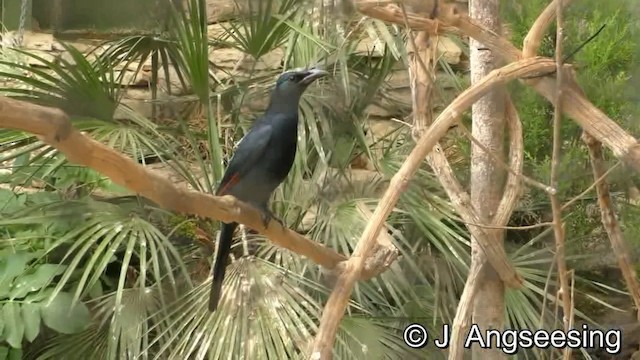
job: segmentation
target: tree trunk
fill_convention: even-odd
[[[496,211],[502,195],[505,172],[492,160],[492,156],[476,145],[472,143],[471,156],[471,169],[470,192],[472,204],[480,216],[483,223],[489,224]],[[478,289],[475,297],[473,311],[473,323],[479,326],[483,334],[488,329],[504,329],[504,285],[494,270],[489,264],[476,239],[472,239],[472,262],[482,265]],[[485,147],[493,152],[493,156],[504,159],[505,98],[504,89],[497,89],[488,94],[472,106],[472,134]],[[471,82],[475,83],[497,67],[497,57],[481,43],[471,39],[470,50]],[[469,11],[471,17],[493,31],[500,32],[499,8],[500,0],[470,0]],[[472,350],[473,359],[505,359],[505,354],[492,343],[491,349],[484,349],[475,344]],[[504,241],[504,231],[496,230],[486,230],[489,235],[501,243]]]

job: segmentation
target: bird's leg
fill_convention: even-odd
[[[261,218],[263,222],[263,225],[267,228],[269,223],[272,219],[278,222],[284,227],[284,225],[283,221],[277,218],[271,211],[266,204],[262,204],[256,206],[258,210],[260,210],[261,214]]]

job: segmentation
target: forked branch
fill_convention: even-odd
[[[640,172],[640,145],[637,140],[584,97],[579,87],[571,77],[570,71],[567,71],[562,88],[563,94],[561,106],[565,115],[569,116],[584,130],[588,132],[612,151],[615,156],[629,164],[635,171]],[[415,30],[424,30],[434,33],[444,33],[448,32],[461,33],[475,39],[496,53],[508,62],[516,61],[523,58],[523,53],[505,38],[481,26],[466,16],[455,11],[442,11],[435,20],[413,14],[408,14],[408,25]],[[374,5],[372,1],[356,2],[358,10],[364,15],[400,25],[405,23],[402,13],[398,7],[392,4],[380,5]],[[531,86],[551,103],[555,103],[556,83],[554,79],[547,77],[522,81]],[[570,67],[565,65],[565,70]]]
[[[418,142],[399,170],[392,178],[390,184],[363,233],[352,256],[346,263],[343,274],[339,278],[323,312],[319,330],[314,343],[311,358],[325,360],[331,359],[335,336],[349,300],[355,282],[359,277],[365,262],[385,221],[395,206],[407,184],[415,174],[423,160],[427,156],[453,123],[476,101],[495,87],[521,77],[544,73],[556,69],[553,60],[541,58],[534,58],[513,63],[494,71],[459,95],[438,117]],[[490,263],[508,287],[518,287],[522,286],[522,280],[508,260],[504,248],[494,242],[490,241],[490,237],[483,234],[478,240]],[[481,233],[485,229],[478,228]]]

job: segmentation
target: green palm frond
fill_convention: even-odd
[[[44,67],[31,66],[21,63],[12,63],[5,61],[0,61],[1,65],[13,66],[22,70],[27,74],[20,73],[0,72],[0,76],[22,83],[22,87],[7,87],[0,89],[4,93],[17,98],[33,101],[43,105],[59,108],[73,116],[85,116],[108,120],[112,120],[120,98],[120,88],[114,85],[115,71],[111,65],[98,59],[90,61],[76,48],[68,44],[62,44],[71,58],[62,57],[58,60],[48,60],[38,55],[22,50],[13,50],[39,63]]]
[[[147,359],[149,355],[144,352],[149,342],[149,334],[150,324],[147,318],[159,309],[161,304],[153,288],[142,287],[137,289],[131,288],[123,290],[120,301],[116,300],[118,293],[112,293],[97,299],[92,307],[96,315],[92,326],[81,332],[70,336],[59,336],[47,347],[31,355],[40,359],[57,359],[61,358],[76,359],[82,359],[88,356],[92,358],[109,360],[133,358]]]
[[[297,11],[299,11],[305,7],[304,2],[299,0],[266,0],[258,2],[247,2],[248,6],[247,11],[241,11],[241,15],[238,19],[231,21],[223,27],[228,35],[229,40],[219,40],[221,44],[236,48],[256,60],[285,43],[287,36],[290,32],[290,28],[286,23],[287,20],[292,19]]]
[[[302,349],[310,335],[319,310],[317,303],[303,289],[309,281],[291,272],[286,271],[258,258],[247,256],[238,259],[229,266],[223,290],[224,294],[219,309],[214,313],[210,313],[206,307],[209,291],[209,281],[205,282],[180,298],[167,311],[167,315],[158,314],[158,336],[151,345],[159,347],[156,358],[193,358],[197,359],[226,357],[230,355],[255,359],[292,358]]]
[[[159,283],[168,277],[171,288],[176,292],[176,286],[183,286],[176,281],[176,276],[180,276],[181,281],[188,285],[190,281],[180,256],[173,244],[152,224],[140,217],[144,212],[135,202],[126,207],[103,202],[85,201],[60,201],[36,205],[15,213],[12,219],[3,220],[3,224],[36,224],[44,222],[54,224],[62,220],[66,220],[58,239],[48,244],[45,255],[68,265],[55,287],[52,297],[73,283],[74,290],[74,300],[80,299],[97,286],[111,288],[118,294],[115,300],[120,301],[123,290],[134,285],[145,287],[149,283]],[[118,274],[115,282],[102,283],[108,266],[114,266]],[[134,274],[129,272],[135,268]]]

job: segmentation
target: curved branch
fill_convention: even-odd
[[[384,222],[395,206],[403,190],[414,175],[422,162],[453,123],[475,102],[496,86],[504,85],[508,81],[525,76],[547,72],[555,69],[555,64],[552,60],[538,57],[517,62],[493,71],[487,76],[460,94],[438,117],[418,142],[399,170],[393,177],[371,220],[367,225],[351,257],[345,264],[344,271],[338,280],[323,312],[318,333],[314,342],[311,358],[326,360],[331,359],[335,336],[349,300],[355,281],[359,278],[366,260],[369,256]],[[479,242],[489,261],[506,285],[513,287],[521,287],[522,280],[508,260],[504,248],[494,242],[487,236],[480,236]]]
[[[510,95],[507,93],[505,103],[505,112],[509,134],[509,167],[511,170],[508,175],[504,188],[504,193],[492,222],[496,226],[506,226],[517,206],[522,193],[522,180],[515,174],[521,174],[523,170],[524,158],[523,130],[519,115]]]
[[[266,229],[263,224],[259,212],[252,207],[239,201],[231,196],[218,197],[176,186],[171,181],[107,146],[86,136],[72,126],[66,115],[62,111],[4,97],[0,97],[0,128],[7,128],[24,131],[37,135],[45,142],[62,152],[71,162],[89,167],[108,177],[115,183],[125,187],[138,194],[153,201],[163,208],[228,222],[235,221],[254,229],[267,237],[275,244],[299,254],[328,269],[335,269],[346,257],[283,226],[275,220],[270,221]],[[367,269],[366,276],[370,277],[387,268],[384,264],[376,268]]]
[[[538,17],[527,34],[523,42],[523,57],[528,58],[536,55],[540,46],[543,37],[550,25],[556,17],[558,6],[558,2],[562,1],[561,6],[564,7],[568,6],[571,1],[572,0],[553,0],[543,11]]]
[[[635,170],[640,173],[640,145],[637,140],[590,102],[582,93],[579,87],[572,78],[571,74],[565,74],[564,83],[562,89],[563,94],[561,107],[564,113],[575,121],[581,127],[610,149],[618,159],[623,160]],[[435,31],[439,33],[446,32],[460,32],[475,39],[508,61],[516,61],[523,58],[523,53],[506,39],[471,20],[468,16],[452,11],[439,13],[437,21],[409,13],[409,26],[415,30]],[[401,13],[395,5],[378,6],[377,8],[366,2],[364,7],[357,2],[358,10],[365,15],[401,25],[405,24]],[[532,80],[526,80],[525,83],[531,86],[540,94],[553,104],[555,100],[556,84],[555,80],[549,77]],[[565,66],[565,70],[571,66]]]

